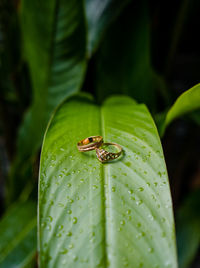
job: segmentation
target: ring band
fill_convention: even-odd
[[[103,144],[103,137],[101,136],[92,136],[88,137],[78,142],[77,145],[79,151],[82,152],[90,151],[95,149],[99,147]]]
[[[122,151],[122,147],[119,145],[115,143],[105,143],[102,145],[112,145],[118,148],[119,150],[119,152],[115,153],[109,152],[101,148],[96,148],[96,153],[97,157],[100,162],[105,162],[116,159],[117,158],[121,155]]]

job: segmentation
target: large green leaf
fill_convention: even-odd
[[[154,107],[155,101],[155,85],[154,80],[158,81],[152,69],[150,54],[150,24],[147,7],[142,0],[141,1],[127,6],[115,23],[114,22],[107,32],[99,49],[96,56],[96,71],[94,83],[96,87],[98,97],[101,102],[104,98],[112,94],[122,93],[130,96],[141,102],[147,103],[150,108]]]
[[[171,200],[166,168],[161,145],[155,125],[145,105],[139,105],[129,98],[120,96],[111,98],[105,102],[102,107],[96,106],[91,99],[82,97],[73,98],[58,108],[49,126],[44,140],[41,157],[39,195],[39,243],[40,267],[111,267],[115,268],[128,267],[177,267],[174,231],[174,225]],[[81,153],[77,150],[76,143],[87,136],[102,134],[106,142],[115,142],[120,144],[124,150],[123,156],[115,162],[103,164],[98,161],[94,151],[86,153]]]
[[[164,123],[162,132],[164,132],[164,131],[166,128],[172,121],[181,116],[188,113],[200,108],[200,84],[197,84],[197,85],[188,90],[179,96],[179,97],[175,102],[168,112]]]
[[[36,204],[29,201],[25,203],[19,203],[13,206],[1,220],[0,223],[0,267],[5,268],[18,267],[16,268],[33,267],[29,265],[31,265],[36,254],[36,237],[37,239],[36,230]]]
[[[24,42],[25,56],[30,68],[30,72],[33,85],[33,103],[25,118],[20,130],[18,141],[18,157],[13,174],[21,172],[25,169],[26,161],[37,152],[41,144],[44,132],[51,113],[54,109],[62,100],[80,89],[84,75],[86,66],[86,43],[83,5],[82,1],[76,0],[72,0],[66,1],[62,0],[38,1],[26,1],[22,1],[21,18],[22,31]],[[23,174],[18,174],[20,179],[23,177]]]
[[[119,15],[121,10],[130,2],[130,0],[126,0],[122,1],[118,0],[104,0],[106,1],[98,0],[85,0],[85,5],[86,15],[88,26],[88,53],[91,54],[97,47],[106,29],[113,20]]]

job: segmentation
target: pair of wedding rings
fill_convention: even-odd
[[[115,143],[104,143],[103,141],[103,137],[101,136],[90,136],[78,142],[77,146],[79,151],[81,152],[85,152],[93,150],[96,150],[96,154],[99,161],[102,162],[106,162],[111,161],[117,158],[121,155],[122,151],[122,147],[119,145]],[[118,152],[114,153],[113,152],[109,152],[103,149],[102,146],[108,146],[111,145],[117,148],[118,150]]]

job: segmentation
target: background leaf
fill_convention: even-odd
[[[155,125],[145,105],[139,105],[129,98],[120,96],[111,98],[105,102],[102,107],[96,106],[90,99],[81,97],[73,98],[58,108],[48,128],[42,149],[40,173],[39,200],[39,237],[40,267],[59,267],[63,265],[71,267],[111,267],[115,268],[128,266],[135,267],[177,267],[172,207],[167,175],[162,149]],[[124,148],[124,153],[120,160],[111,163],[103,164],[98,161],[94,151],[87,153],[79,153],[75,143],[86,136],[103,134],[105,142],[117,142]]]
[[[118,1],[120,0],[107,0],[103,1],[99,0],[85,0],[85,5],[86,15],[88,26],[88,53],[91,54],[97,47],[105,31],[105,30],[112,21],[119,15],[121,11],[130,1],[131,0]]]
[[[188,90],[179,96],[178,98],[168,112],[163,126],[163,132],[164,132],[166,128],[172,121],[176,119],[176,118],[193,111],[200,108],[200,84],[197,84],[197,85]]]
[[[36,254],[36,237],[37,239],[36,230],[36,204],[32,202],[28,201],[25,203],[19,203],[10,208],[6,214],[0,221],[0,268],[16,267],[21,268],[28,267],[32,267],[33,259]]]
[[[200,203],[200,197],[199,199],[200,190],[197,190],[189,196],[177,213],[177,244],[178,250],[179,264],[180,268],[185,268],[190,267],[190,265],[195,256],[200,244],[200,215],[199,211]]]
[[[85,71],[86,65],[86,48],[84,15],[83,10],[83,5],[82,1],[75,0],[71,0],[67,2],[62,0],[60,1],[53,0],[46,2],[37,1],[22,1],[21,22],[24,41],[25,56],[30,68],[30,72],[33,85],[33,102],[20,129],[17,147],[18,151],[16,163],[13,168],[13,174],[21,172],[18,176],[21,180],[23,176],[22,172],[26,167],[27,163],[30,159],[38,150],[41,144],[44,132],[51,113],[54,109],[63,99],[79,90],[81,86]],[[20,190],[14,186],[16,192]]]
[[[97,52],[96,58],[96,70],[95,74],[94,85],[96,88],[96,93],[100,101],[104,100],[104,98],[112,94],[121,93],[134,97],[138,101],[146,103],[151,108],[155,107],[155,85],[154,81],[155,77],[151,64],[150,51],[150,27],[148,11],[145,2],[139,3],[132,2],[132,4],[127,6],[118,19],[107,31],[100,48]]]

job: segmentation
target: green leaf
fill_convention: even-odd
[[[177,219],[177,240],[178,254],[179,264],[180,268],[185,268],[190,267],[190,265],[194,258],[198,250],[200,243],[200,215],[199,211],[200,203],[200,190],[198,190],[190,194],[190,195],[185,201],[183,205],[181,207],[178,212]]]
[[[30,72],[33,85],[33,102],[31,107],[26,115],[23,123],[20,129],[17,146],[18,150],[14,173],[18,172],[25,169],[26,162],[31,160],[29,158],[37,152],[42,142],[43,135],[48,121],[52,112],[56,106],[66,98],[79,90],[83,80],[86,67],[86,43],[83,5],[82,1],[76,0],[71,0],[67,1],[61,0],[51,0],[47,2],[38,0],[34,1],[24,1],[22,2],[21,19],[21,23],[24,42],[25,56],[30,68]],[[18,178],[23,178],[20,173]]]
[[[0,222],[0,268],[16,267],[20,268],[25,267],[30,267],[36,254],[36,237],[37,239],[36,230],[36,204],[32,202],[28,201],[25,203],[19,203],[10,208],[8,212],[3,217]]]
[[[102,107],[96,106],[90,98],[82,97],[73,98],[61,105],[57,110],[47,130],[42,149],[40,169],[39,202],[39,237],[40,267],[60,267],[64,265],[68,267],[107,267],[120,268],[125,266],[132,267],[177,267],[176,260],[174,225],[171,200],[166,168],[160,140],[153,120],[145,105],[137,105],[130,97],[116,96],[107,100]],[[80,153],[77,149],[76,143],[87,136],[102,134],[105,142],[116,142],[124,148],[123,156],[114,162],[103,164],[98,161],[94,151],[86,153]]]
[[[113,20],[119,15],[121,11],[130,1],[131,0],[118,1],[120,0],[108,0],[104,1],[100,0],[85,0],[85,5],[86,15],[88,26],[88,53],[91,54],[97,47],[106,29]]]
[[[173,105],[168,112],[163,126],[163,132],[164,132],[166,128],[171,122],[177,118],[195,110],[200,108],[200,84],[197,84],[197,85],[188,90],[179,96],[175,103]]]
[[[150,54],[150,23],[147,8],[143,1],[136,4],[135,2],[130,5],[128,5],[116,22],[108,30],[96,56],[96,71],[94,84],[96,86],[98,98],[101,101],[111,94],[119,94],[119,93],[128,95],[134,98],[138,101],[147,104],[150,108],[154,107],[155,101],[155,85],[154,81],[156,78],[156,83],[158,82],[152,69]]]

